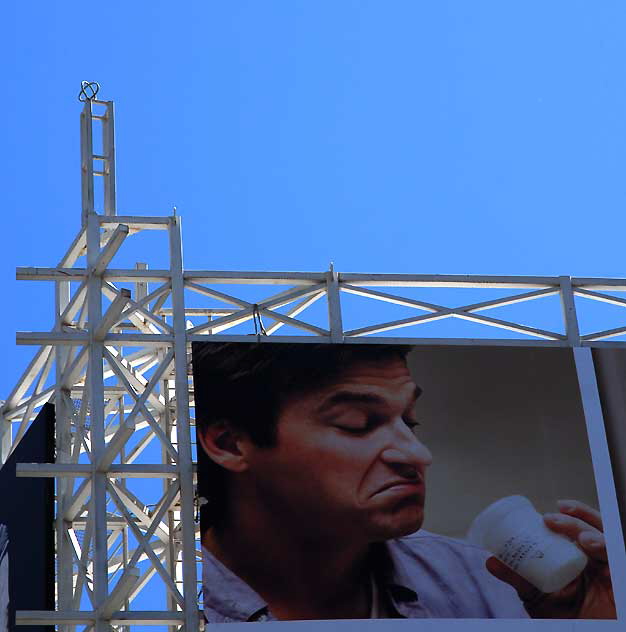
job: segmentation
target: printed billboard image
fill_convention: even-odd
[[[193,342],[193,366],[203,558],[203,600],[207,622],[413,618],[472,618],[615,619],[616,612],[584,416],[572,353],[570,349],[510,347],[408,347],[399,345]]]

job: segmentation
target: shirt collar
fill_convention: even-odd
[[[267,609],[267,603],[246,583],[218,560],[213,554],[203,547],[203,598],[204,606],[233,621],[248,621],[254,618],[262,611]],[[210,587],[208,591],[205,587]]]
[[[377,578],[381,585],[388,590],[394,601],[418,601],[418,595],[414,567],[410,571],[407,567],[407,557],[399,540],[391,540],[386,542],[374,544],[372,548],[373,564]]]
[[[256,619],[260,613],[268,613],[267,604],[259,594],[234,573],[220,562],[213,554],[203,547],[203,585],[212,589],[203,591],[204,606],[231,621],[248,621]],[[418,600],[415,572],[409,573],[406,566],[407,555],[403,552],[401,541],[392,541],[374,544],[372,548],[373,571],[381,589],[386,590],[396,608],[401,612],[403,602],[407,605]]]

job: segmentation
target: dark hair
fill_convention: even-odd
[[[245,432],[255,444],[261,447],[273,447],[276,441],[276,425],[281,408],[288,399],[300,393],[316,390],[334,382],[354,364],[405,358],[411,347],[403,345],[294,343],[248,342],[193,342],[192,348],[195,412],[197,433],[201,434],[211,425],[225,420],[235,429]],[[223,468],[212,461],[198,445],[198,495],[210,501],[202,511],[202,523],[208,520],[215,523],[224,510],[227,499],[227,473]]]

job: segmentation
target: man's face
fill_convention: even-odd
[[[424,484],[425,469],[431,462],[431,454],[413,433],[416,387],[403,360],[393,359],[377,363],[356,363],[331,385],[290,399],[282,408],[277,422],[277,445],[271,448],[253,448],[249,454],[248,478],[266,506],[314,533],[356,538],[371,542],[397,537],[416,531],[422,524],[425,489]]]

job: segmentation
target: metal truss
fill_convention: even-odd
[[[1,409],[0,443],[3,463],[23,436],[42,405],[49,400],[55,403],[57,423],[57,455],[55,464],[20,464],[17,475],[56,478],[56,611],[50,612],[25,611],[18,613],[18,624],[56,624],[60,630],[126,630],[135,625],[158,625],[173,630],[197,630],[201,624],[198,603],[200,549],[196,515],[192,426],[193,390],[189,371],[191,342],[201,340],[260,340],[362,344],[373,343],[520,345],[571,347],[626,346],[626,342],[613,340],[626,334],[626,326],[581,334],[575,297],[626,308],[626,299],[615,295],[626,291],[626,279],[430,275],[342,274],[332,269],[319,273],[183,271],[180,217],[172,216],[142,217],[115,214],[115,150],[113,136],[113,103],[87,98],[81,115],[82,225],[74,241],[54,268],[17,268],[17,279],[53,281],[56,289],[54,325],[50,331],[17,333],[17,343],[40,347]],[[131,269],[110,267],[117,253],[137,232],[159,230],[168,240],[169,268],[152,270],[142,263]],[[558,298],[563,309],[560,332],[486,315],[490,310],[528,303],[538,304],[550,296]],[[508,290],[507,295],[451,307],[413,297],[413,288]],[[347,295],[410,311],[401,318],[383,315],[373,323],[346,330],[343,323],[350,311],[344,304]],[[482,338],[421,336],[414,329],[441,319],[459,319],[486,326],[489,332],[507,331],[508,338],[498,338],[487,332]],[[104,178],[101,211],[95,209],[94,178]],[[134,606],[147,594],[161,609],[148,611]],[[102,126],[102,153],[93,153],[95,125]],[[305,320],[321,302],[326,304],[321,315]],[[405,328],[413,328],[409,337],[392,337]],[[359,316],[370,309],[362,305]]]

